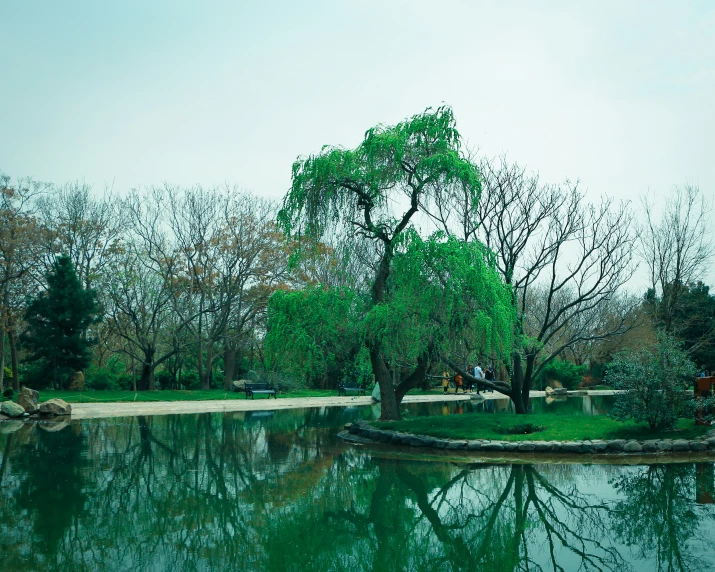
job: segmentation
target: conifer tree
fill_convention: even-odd
[[[50,271],[46,276],[48,288],[33,299],[29,300],[25,316],[29,328],[23,337],[24,346],[31,351],[30,361],[43,360],[52,371],[53,381],[56,388],[61,376],[87,367],[91,361],[90,350],[95,341],[87,335],[88,328],[99,321],[99,307],[95,291],[83,289],[69,256],[63,255],[55,260]]]

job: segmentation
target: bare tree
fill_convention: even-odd
[[[25,289],[22,285],[31,269],[36,265],[39,255],[43,232],[35,217],[34,208],[36,199],[46,191],[47,186],[29,179],[19,180],[13,185],[8,177],[0,172],[0,392],[4,387],[5,353],[5,339],[7,334],[10,345],[14,389],[19,389],[19,379],[17,345],[17,328],[22,311],[25,296],[19,294]]]
[[[713,255],[714,244],[709,229],[711,206],[698,187],[690,185],[683,187],[676,187],[672,196],[666,201],[664,209],[660,217],[655,214],[652,201],[647,197],[643,197],[641,201],[645,212],[645,224],[639,243],[641,255],[647,266],[649,273],[650,285],[655,295],[659,299],[658,312],[666,331],[670,333],[673,328],[673,318],[677,310],[682,291],[682,287],[696,281],[702,277]]]
[[[631,276],[634,265],[633,248],[636,237],[633,231],[633,216],[628,205],[605,198],[597,205],[588,203],[578,185],[567,181],[561,185],[543,185],[536,176],[502,158],[497,161],[481,161],[483,196],[473,215],[473,223],[465,223],[469,207],[458,197],[439,219],[445,228],[467,240],[480,239],[495,253],[496,266],[511,289],[518,320],[510,383],[500,382],[492,384],[494,389],[511,397],[519,414],[528,411],[529,392],[535,379],[550,361],[575,345],[619,335],[631,327],[630,310],[636,302],[628,298],[619,298],[620,289]],[[451,364],[469,379],[474,380],[467,372]]]

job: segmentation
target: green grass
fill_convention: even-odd
[[[71,403],[139,402],[166,401],[197,401],[231,399],[245,399],[245,392],[229,392],[213,389],[215,390],[180,390],[142,391],[135,393],[131,391],[88,391],[80,392],[74,391],[48,390],[40,391],[39,402],[55,398],[59,398]],[[337,396],[337,390],[296,389],[291,391],[279,393],[278,398],[294,397],[322,397]],[[269,397],[259,394],[255,399],[266,399]]]
[[[559,414],[540,414],[518,415],[507,413],[473,413],[460,415],[422,417],[394,422],[377,422],[373,424],[378,428],[451,439],[485,439],[511,441],[546,440],[556,440],[561,441],[595,439],[691,439],[703,435],[710,427],[695,425],[694,421],[681,419],[674,431],[651,432],[647,424],[615,421],[603,415],[592,416]],[[527,434],[510,434],[509,429],[516,425],[528,423],[543,427],[543,431]]]

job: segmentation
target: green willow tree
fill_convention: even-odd
[[[54,385],[57,386],[60,375],[87,368],[91,360],[90,350],[95,340],[86,335],[87,329],[99,321],[100,310],[95,291],[84,289],[76,273],[70,258],[65,254],[56,259],[46,277],[47,289],[29,302],[25,315],[28,328],[22,339],[25,346],[32,351],[30,361],[43,360],[47,367],[51,368]]]
[[[478,202],[481,189],[478,170],[461,152],[460,138],[451,108],[441,107],[435,110],[429,109],[395,126],[380,125],[368,130],[361,144],[351,150],[326,145],[319,154],[300,158],[293,164],[291,189],[285,197],[278,218],[279,223],[288,235],[299,237],[305,235],[315,239],[332,232],[354,237],[361,236],[373,241],[378,248],[379,258],[375,263],[370,296],[370,312],[377,323],[385,322],[381,314],[393,314],[389,307],[391,293],[389,283],[399,246],[418,213],[429,209],[441,194],[458,185],[474,204]],[[398,382],[394,365],[391,373],[388,341],[395,333],[392,328],[372,328],[366,337],[371,365],[382,395],[382,419],[400,419],[399,402],[403,393],[399,388],[403,383],[418,384],[430,358],[430,349],[419,352],[421,356],[410,373],[401,374]]]

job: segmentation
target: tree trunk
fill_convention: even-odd
[[[514,366],[512,376],[512,391],[511,398],[517,414],[524,414],[528,413],[528,388],[526,394],[526,400],[524,400],[524,389],[525,385],[521,354],[516,350],[513,355]]]
[[[370,349],[370,355],[373,372],[376,380],[380,387],[381,405],[381,412],[380,421],[401,420],[399,407],[399,403],[396,396],[394,384],[389,371],[381,355],[379,343],[375,343]]]
[[[15,391],[19,391],[19,366],[18,361],[17,340],[15,332],[11,329],[8,334],[11,356],[12,378],[12,386]]]
[[[210,389],[210,379],[212,367],[213,349],[213,345],[209,342],[206,352],[206,363],[205,367],[202,366],[201,361],[203,357],[202,353],[204,352],[200,351],[199,356],[199,365],[200,373],[201,389],[206,390]]]
[[[5,355],[5,334],[4,330],[0,329],[0,392],[4,391],[4,377]]]
[[[225,375],[224,384],[224,389],[229,390],[234,379],[235,361],[237,351],[235,347],[233,347],[227,342],[224,355],[224,370]]]

